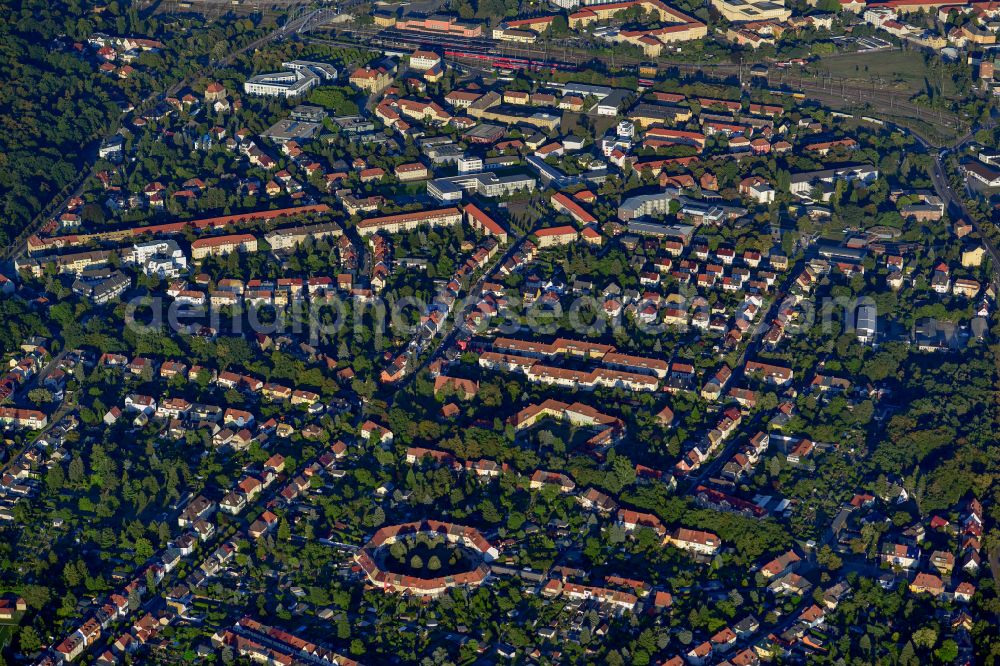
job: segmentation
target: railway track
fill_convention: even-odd
[[[599,55],[586,49],[560,44],[547,48],[535,48],[485,37],[471,38],[441,35],[412,31],[402,31],[391,28],[379,29],[348,27],[331,29],[328,40],[349,43],[355,46],[364,45],[374,45],[407,53],[416,49],[447,50],[463,54],[455,57],[474,57],[480,55],[492,55],[514,59],[524,59],[556,65],[560,69],[577,68],[588,63],[606,61]],[[667,68],[675,68],[686,71],[694,71],[700,69],[737,74],[740,65],[725,63],[705,63],[667,62],[661,64]],[[634,66],[644,63],[649,59],[615,55],[614,59],[616,68]]]
[[[388,54],[405,55],[417,49],[435,50],[450,59],[476,61],[480,65],[485,64],[502,68],[549,68],[559,70],[576,70],[579,65],[568,60],[551,58],[544,50],[521,48],[486,38],[478,39],[432,35],[399,31],[390,29],[380,31],[333,30],[330,37],[311,37],[316,42],[357,47],[379,48]]]
[[[592,63],[601,63],[607,68],[610,59],[589,51],[565,47],[542,49],[510,44],[484,37],[465,38],[387,29],[351,29],[333,31],[328,42],[346,46],[374,47],[403,54],[419,48],[442,51],[447,60],[486,68],[573,70]],[[767,77],[767,85],[772,89],[796,90],[803,94],[804,98],[838,110],[863,110],[869,106],[872,113],[881,113],[918,120],[925,123],[958,131],[962,130],[962,123],[956,115],[914,104],[905,98],[905,94],[850,82],[844,79],[819,79],[804,73],[772,68]],[[674,70],[678,73],[723,81],[740,75],[748,66],[734,63],[697,63],[661,60],[656,61],[662,70]],[[634,66],[647,61],[625,56],[614,56],[615,67]]]
[[[844,80],[823,81],[801,76],[789,76],[782,73],[768,76],[769,84],[773,86],[783,86],[801,91],[811,98],[833,108],[846,104],[870,105],[874,110],[892,115],[905,115],[933,124],[942,125],[957,130],[961,128],[961,122],[956,115],[915,104],[904,97],[902,93],[876,89],[866,85],[852,84]]]

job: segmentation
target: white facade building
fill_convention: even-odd
[[[137,265],[141,267],[145,275],[163,278],[175,278],[188,269],[187,258],[184,252],[175,240],[169,239],[135,244],[129,252],[124,255],[123,260],[128,263]]]
[[[479,172],[483,171],[484,165],[482,158],[475,156],[462,156],[457,159],[457,169],[460,174],[466,174]]]
[[[677,191],[670,188],[660,193],[645,195],[639,195],[627,198],[620,205],[617,213],[620,220],[627,221],[653,215],[665,215],[669,213],[670,203],[677,198]]]
[[[451,177],[438,178],[427,182],[427,193],[439,201],[460,201],[464,192],[475,192],[481,196],[488,197],[508,196],[518,191],[534,191],[537,183],[536,179],[527,175],[513,175],[501,177],[492,172],[483,172]]]
[[[323,81],[335,81],[337,77],[337,70],[329,64],[297,60],[281,63],[287,69],[279,72],[257,75],[250,78],[244,83],[244,92],[251,95],[274,96],[283,97],[287,99],[297,97],[304,94]]]
[[[877,311],[874,305],[868,304],[860,306],[857,311],[855,328],[858,341],[863,344],[871,344],[875,341],[877,334]]]

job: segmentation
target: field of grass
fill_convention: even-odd
[[[908,128],[918,133],[933,145],[942,146],[952,143],[960,136],[961,132],[953,128],[941,124],[928,122],[907,116],[882,113],[880,117]]]
[[[909,128],[917,132],[934,145],[942,145],[954,140],[964,131],[961,119],[951,111],[932,110],[916,101],[916,96],[933,87],[935,96],[941,96],[942,90],[955,91],[954,80],[943,82],[937,78],[936,68],[928,67],[919,55],[902,52],[883,51],[875,53],[853,54],[823,59],[810,64],[809,69],[801,74],[780,72],[771,78],[771,83],[805,91],[809,98],[831,108],[860,116],[873,115]],[[886,104],[884,95],[887,91],[906,108]],[[872,102],[872,94],[883,96],[880,101]],[[833,77],[832,83],[825,79],[826,73]]]
[[[922,55],[911,51],[882,51],[840,55],[820,59],[810,64],[810,68],[825,76],[829,75],[861,84],[870,83],[881,89],[893,89],[910,94],[925,92],[932,88],[942,95],[949,96],[957,94],[953,80],[934,71],[926,64]]]
[[[5,648],[11,641],[17,628],[17,625],[11,624],[7,624],[3,625],[0,625],[0,649]]]

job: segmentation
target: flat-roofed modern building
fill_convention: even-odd
[[[875,306],[871,304],[863,304],[857,308],[855,327],[857,338],[862,344],[874,344],[877,336],[877,310]]]
[[[879,169],[867,164],[856,164],[809,172],[803,172],[791,175],[790,192],[796,196],[808,198],[818,189],[821,201],[828,201],[832,195],[835,183],[839,180],[850,181],[859,181],[864,184],[869,184],[879,177]]]
[[[253,95],[286,97],[286,99],[301,96],[325,80],[334,81],[337,77],[337,69],[328,64],[308,61],[296,60],[282,63],[285,70],[279,72],[256,75],[248,79],[244,84],[244,92]]]
[[[639,195],[627,198],[620,204],[617,214],[620,220],[626,221],[652,215],[665,215],[669,213],[670,203],[677,199],[677,190],[668,189],[658,193]]]
[[[676,224],[665,224],[636,220],[630,220],[627,225],[627,229],[630,234],[669,237],[682,239],[684,243],[689,242],[694,232],[694,227],[690,225]]]
[[[711,0],[711,5],[730,22],[743,22],[773,20],[782,21],[788,19],[792,11],[785,7],[783,0]]]
[[[449,177],[439,178],[429,181],[427,185],[428,194],[440,201],[460,201],[464,192],[474,193],[487,197],[508,196],[518,191],[534,191],[537,182],[535,178],[524,174],[519,174],[500,176],[493,172],[478,172]]]

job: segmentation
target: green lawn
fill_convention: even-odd
[[[917,132],[935,146],[939,146],[947,144],[956,140],[959,136],[959,132],[952,128],[944,125],[928,123],[922,120],[906,116],[900,116],[882,112],[880,117],[911,129]]]
[[[859,83],[874,83],[878,88],[886,89],[890,87],[900,91],[914,94],[927,91],[928,85],[938,90],[941,95],[952,96],[957,93],[952,79],[932,71],[925,63],[922,55],[909,51],[884,51],[880,52],[862,53],[825,58],[810,63],[810,67],[822,74],[846,79]]]
[[[14,624],[5,624],[0,626],[0,649],[5,648],[10,642],[18,626]]]

